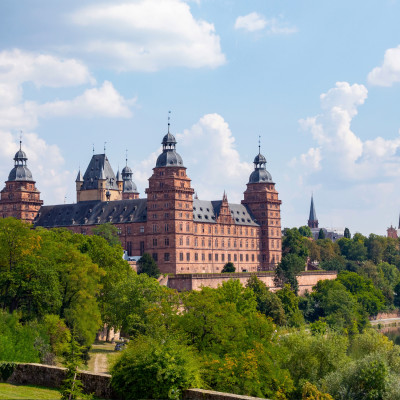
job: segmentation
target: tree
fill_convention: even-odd
[[[282,258],[275,271],[275,276],[274,280],[276,285],[281,287],[286,284],[289,284],[292,289],[297,293],[298,289],[297,275],[305,269],[305,260],[301,257],[295,254],[287,254]]]
[[[145,336],[140,336],[132,341],[113,366],[111,383],[114,390],[124,398],[135,399],[180,399],[184,389],[201,386],[200,367],[196,357],[190,347],[179,341],[168,337],[163,340],[158,340]]]
[[[276,294],[281,301],[287,320],[287,324],[290,326],[300,327],[304,323],[304,319],[302,314],[299,308],[299,298],[289,285],[285,284],[283,288],[277,291]]]
[[[146,273],[149,276],[157,279],[160,275],[161,274],[159,269],[156,263],[149,253],[144,253],[142,257],[138,260],[137,265],[137,273],[140,274]]]
[[[104,224],[102,224],[92,229],[92,233],[95,235],[102,237],[111,245],[109,246],[121,246],[121,243],[118,236],[118,229],[112,223],[108,222]]]
[[[231,262],[229,262],[225,264],[221,272],[224,273],[233,273],[237,270],[236,269],[233,263]]]
[[[325,239],[326,235],[325,237],[325,233],[323,229],[322,228],[319,230],[318,239]]]
[[[282,239],[282,253],[284,257],[287,254],[293,254],[298,256],[304,259],[304,262],[308,255],[308,249],[304,241],[304,237],[302,236],[297,228],[291,228],[293,229],[286,228],[284,231],[284,235]]]
[[[346,227],[344,231],[344,238],[351,239],[351,234],[349,228]]]
[[[298,230],[301,235],[308,238],[313,238],[312,232],[309,226],[300,226]]]

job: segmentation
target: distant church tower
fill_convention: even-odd
[[[5,188],[1,191],[0,208],[0,217],[2,218],[13,217],[33,224],[33,222],[43,202],[40,198],[40,193],[35,186],[35,182],[32,177],[32,173],[27,166],[27,157],[25,152],[21,149],[22,143],[20,140],[20,148],[15,155],[14,160],[15,164],[9,175]]]
[[[308,223],[308,227],[313,228],[318,228],[318,221],[315,210],[313,199],[313,195],[312,194],[311,200],[310,211]]]
[[[282,256],[281,237],[281,223],[280,206],[282,202],[278,197],[278,193],[275,188],[275,184],[270,173],[266,169],[266,159],[260,152],[259,146],[259,153],[254,160],[254,170],[251,174],[247,186],[242,203],[248,207],[261,226],[261,251],[260,270],[273,270],[280,261]]]

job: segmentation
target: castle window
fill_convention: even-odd
[[[120,235],[121,235],[122,231],[121,232],[121,228],[117,228],[117,234]]]
[[[170,259],[170,253],[164,253],[164,261],[169,261]]]
[[[205,241],[203,237],[202,239],[201,246],[204,247],[205,245]]]
[[[222,239],[222,242],[221,245],[223,249],[225,245],[224,239]]]
[[[183,231],[183,225],[181,222],[179,225],[180,231]]]
[[[240,240],[239,245],[241,249],[243,247],[242,240]]]
[[[231,242],[229,238],[228,240],[228,248],[232,247],[231,246]]]
[[[184,238],[180,237],[179,242],[179,243],[182,247],[183,243],[183,239]]]
[[[274,240],[272,240],[271,243],[271,247],[274,248],[275,246]]]
[[[190,238],[188,237],[186,237],[186,245],[189,246],[190,244]]]
[[[250,261],[249,260],[249,256],[250,255],[246,254],[246,262]]]
[[[184,256],[182,252],[179,254],[179,258],[181,262],[182,261],[184,260]]]
[[[218,248],[218,241],[216,238],[215,243],[215,247]]]
[[[211,261],[212,261],[212,253],[209,253],[208,256],[208,260]]]
[[[152,256],[153,260],[157,262],[158,260],[158,254],[156,253],[152,253]]]
[[[186,225],[186,232],[189,232],[190,228],[188,222]]]
[[[196,237],[194,241],[194,246],[197,247],[198,245],[198,238]]]
[[[221,261],[224,262],[225,260],[225,254],[222,254],[221,257]]]
[[[184,177],[182,176],[184,176],[184,172],[182,170],[180,173],[180,176]]]
[[[168,209],[169,207],[169,203],[165,203],[164,206],[165,209]]]
[[[205,261],[205,255],[206,254],[202,253],[202,261]]]
[[[186,261],[190,261],[190,253],[186,253]]]
[[[232,261],[231,260],[231,254],[228,254],[228,262]]]
[[[231,232],[230,227],[228,227],[227,230],[228,234],[232,233]]]
[[[131,227],[127,227],[127,234],[131,234]]]
[[[216,226],[214,231],[216,235],[218,232],[218,228]]]
[[[211,247],[212,246],[212,242],[210,238],[208,241],[208,247]]]
[[[165,246],[169,246],[169,239],[167,236],[164,241]]]
[[[215,261],[218,261],[218,253],[215,253]]]
[[[240,260],[242,263],[243,259],[243,254],[240,254]]]
[[[237,246],[237,242],[238,241],[234,240],[234,245],[235,249]]]
[[[127,246],[126,248],[128,256],[132,256],[132,242],[130,241],[127,242]]]
[[[142,256],[144,253],[144,246],[145,248],[144,244],[145,245],[144,241],[141,241],[140,244],[140,255]]]
[[[224,227],[222,227],[221,230],[221,234],[224,234]]]
[[[255,260],[254,254],[251,255],[252,262],[256,261]]]
[[[194,227],[194,232],[197,233],[198,229],[197,224],[195,224]]]
[[[153,246],[156,247],[157,247],[157,239],[155,238],[153,238]]]
[[[237,254],[234,254],[234,262],[237,262]]]
[[[168,194],[166,192],[164,195],[164,199],[167,199],[168,198]]]
[[[144,233],[144,226],[141,226],[139,229],[140,234],[141,233]]]
[[[169,226],[170,225],[166,224],[164,226],[164,231],[167,232],[169,231]]]
[[[198,261],[198,253],[195,253],[195,261]]]
[[[162,182],[160,182],[159,185],[160,188],[163,188],[164,187],[164,183]]]
[[[154,233],[157,232],[157,226],[158,225],[154,224],[152,225],[152,229]]]
[[[211,226],[209,226],[208,229],[208,233],[211,234]]]
[[[157,214],[154,214],[152,215],[153,219],[157,219]]]
[[[181,219],[183,217],[183,213],[181,212],[178,214]]]

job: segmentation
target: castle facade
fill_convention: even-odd
[[[47,228],[61,227],[70,229],[77,233],[90,234],[93,227],[109,222],[116,226],[123,247],[130,256],[140,256],[145,252],[150,253],[163,273],[183,274],[188,273],[219,273],[227,262],[232,262],[238,272],[272,271],[281,259],[281,229],[280,200],[270,173],[266,169],[266,159],[259,151],[254,160],[254,169],[249,178],[243,199],[240,204],[229,203],[225,192],[220,200],[201,200],[196,197],[181,156],[177,153],[175,137],[169,131],[162,139],[163,149],[157,160],[144,197],[140,197],[132,178],[132,170],[127,166],[115,175],[105,154],[94,154],[84,175],[79,171],[76,181],[77,203],[43,206],[30,175],[26,174],[19,182],[30,187],[31,195],[35,193],[35,211],[29,214],[5,213],[4,206],[9,207],[6,195],[16,193],[14,186],[8,184],[15,181],[9,178],[1,195],[0,205],[3,209],[3,216],[14,216]]]

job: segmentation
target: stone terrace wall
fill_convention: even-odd
[[[13,374],[8,380],[9,383],[18,384],[29,384],[47,387],[60,388],[64,379],[66,378],[66,368],[57,367],[39,364],[22,364],[16,364]],[[118,397],[112,390],[110,386],[111,375],[105,374],[93,373],[80,371],[78,378],[81,380],[85,393],[94,393],[95,396],[106,399],[117,399]]]
[[[168,277],[168,287],[181,291],[190,290],[200,290],[202,286],[216,288],[224,282],[230,279],[237,279],[244,285],[246,284],[248,279],[254,274],[269,287],[273,291],[278,290],[274,283],[274,271],[269,272],[245,273],[231,273],[209,274],[176,274]],[[331,279],[337,279],[337,272],[333,271],[309,271],[298,274],[299,292],[300,295],[304,294],[306,290],[311,291],[313,286],[320,280]]]
[[[188,389],[183,392],[183,400],[267,400],[269,399],[264,399],[253,397],[241,395],[226,393],[217,392],[208,390],[198,389]]]

